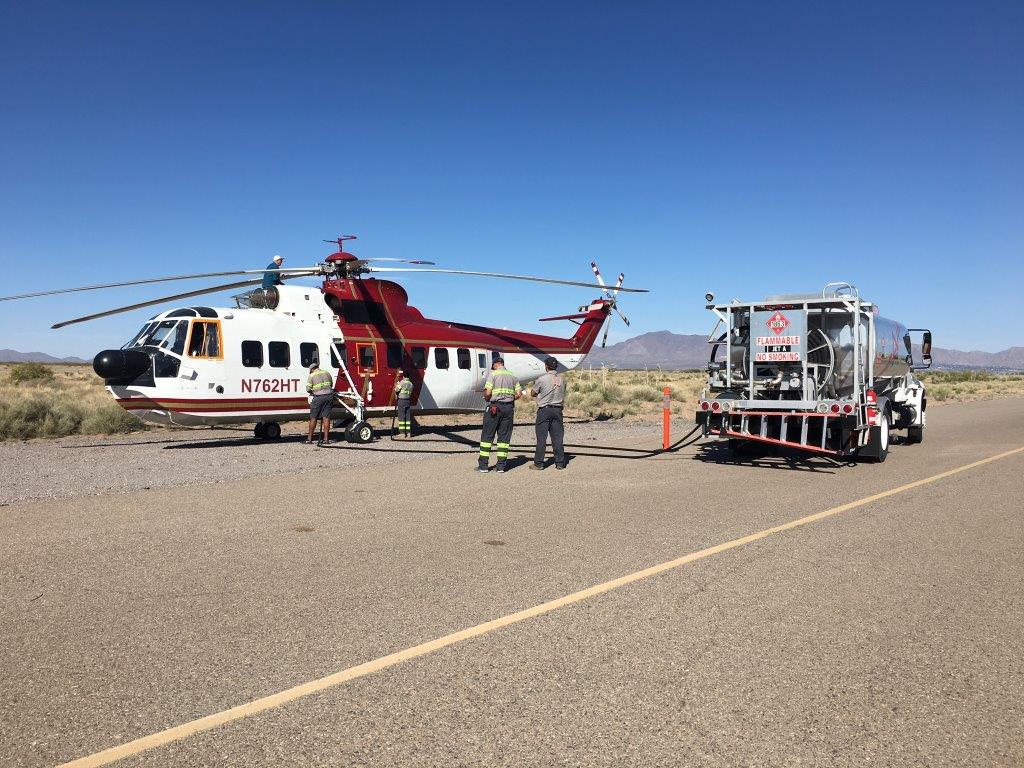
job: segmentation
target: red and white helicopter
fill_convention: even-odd
[[[361,259],[343,249],[350,235],[332,241],[339,249],[316,266],[270,270],[247,270],[176,276],[0,297],[1,301],[187,279],[243,276],[247,279],[129,305],[54,324],[53,329],[167,302],[260,284],[263,273],[278,272],[282,278],[323,277],[321,288],[284,284],[234,295],[236,307],[188,306],[156,314],[123,348],[97,353],[92,366],[118,404],[147,422],[183,426],[254,423],[258,438],[277,439],[282,422],[309,418],[305,384],[309,364],[315,360],[335,376],[338,400],[347,411],[346,438],[361,444],[374,438],[366,417],[393,415],[395,375],[401,368],[414,384],[413,413],[423,415],[481,412],[485,406],[481,391],[493,356],[501,354],[508,369],[525,382],[540,376],[546,356],[556,357],[562,370],[576,368],[586,356],[613,311],[629,324],[617,305],[619,292],[647,292],[622,286],[622,273],[614,286],[606,286],[595,263],[590,263],[598,283],[591,283],[477,271],[371,266],[371,262],[396,261],[429,266],[434,262],[396,259]],[[466,275],[598,288],[605,294],[574,313],[541,320],[569,320],[580,326],[570,338],[564,338],[430,319],[409,304],[407,292],[399,284],[368,275],[412,272]]]

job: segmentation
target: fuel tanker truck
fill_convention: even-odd
[[[818,294],[771,295],[762,301],[715,304],[713,294],[706,294],[707,308],[718,320],[709,337],[711,348],[707,382],[698,403],[697,420],[705,436],[723,437],[736,454],[762,443],[837,457],[854,456],[879,463],[887,459],[893,430],[906,430],[905,443],[920,443],[924,436],[927,400],[925,386],[914,372],[931,367],[931,332],[926,329],[911,329],[878,315],[878,308],[849,283],[830,283]],[[919,360],[915,360],[911,334],[920,334]]]

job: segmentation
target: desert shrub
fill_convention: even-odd
[[[24,439],[44,437],[60,437],[75,434],[107,434],[128,432],[145,428],[141,421],[122,409],[102,392],[93,392],[84,395],[79,391],[53,390],[41,391],[34,388],[26,392],[9,387],[0,394],[0,439]]]
[[[78,431],[82,434],[111,434],[126,433],[140,430],[145,428],[143,423],[136,417],[112,401],[92,408],[83,418]]]
[[[9,382],[13,384],[34,383],[41,383],[52,382],[55,378],[53,370],[49,366],[39,363],[28,362],[11,365],[8,375]]]
[[[996,380],[997,376],[991,373],[983,371],[929,371],[922,374],[922,380],[926,383],[951,383],[972,382],[984,382]]]
[[[77,432],[81,423],[82,415],[81,409],[76,403],[62,399],[56,402],[53,398],[40,395],[34,395],[29,397],[19,398],[6,402],[0,403],[0,437],[7,439],[24,439],[34,437],[64,436]]]

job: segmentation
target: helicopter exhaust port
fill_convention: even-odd
[[[94,372],[108,384],[129,384],[149,369],[152,363],[150,355],[143,351],[134,349],[125,350],[103,350],[95,356],[93,362]]]

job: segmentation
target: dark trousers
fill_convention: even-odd
[[[411,399],[398,399],[396,402],[397,415],[396,413],[398,434],[402,434],[411,435]]]
[[[556,466],[565,466],[565,458],[563,446],[564,431],[562,407],[549,405],[538,409],[535,426],[536,434],[536,446],[534,463],[539,466],[544,465],[545,452],[548,435],[550,434],[551,442]]]
[[[488,467],[492,446],[497,457],[496,467],[505,468],[510,446],[510,440],[514,422],[514,402],[500,402],[489,405],[484,413],[482,433],[479,449],[479,467]]]

